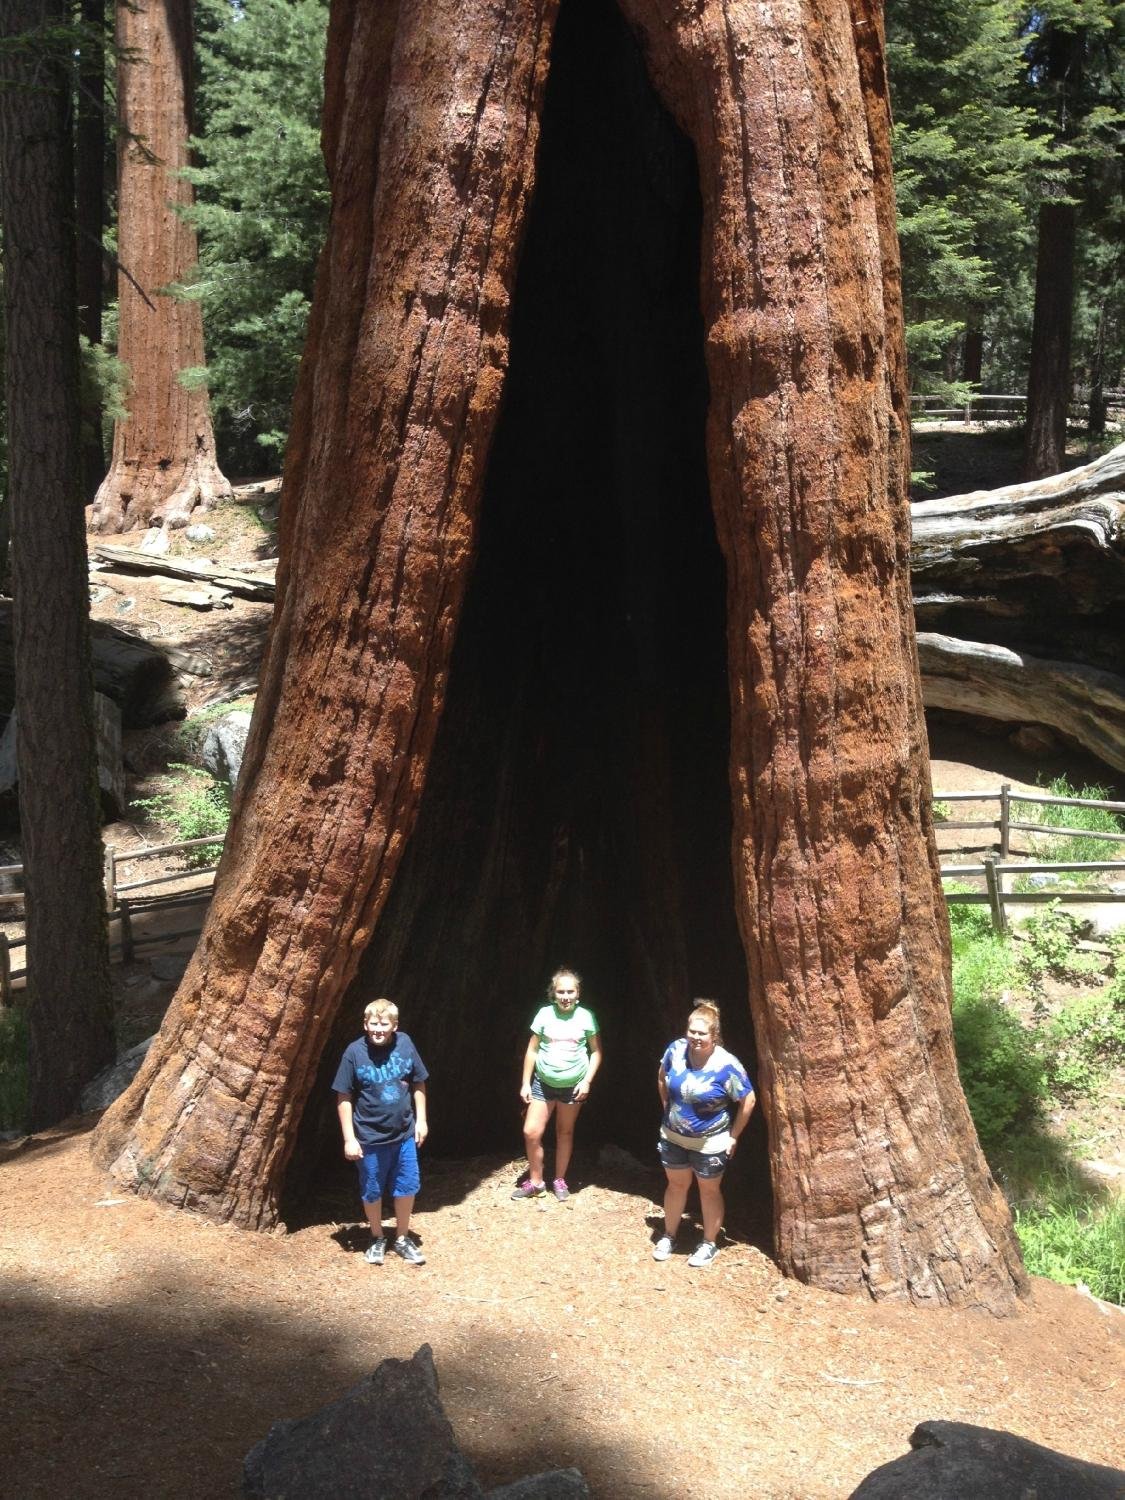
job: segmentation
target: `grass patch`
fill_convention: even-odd
[[[208,773],[190,765],[176,763],[169,766],[169,774],[161,779],[166,785],[152,797],[136,800],[131,806],[146,816],[173,830],[177,841],[215,836],[216,844],[185,851],[183,857],[190,868],[202,868],[215,862],[229,823],[231,803],[231,792],[229,786],[212,778]]]
[[[1125,1294],[1125,1204],[1085,1177],[1067,1144],[1047,1129],[1043,1112],[1046,1101],[1098,1100],[1109,1068],[1125,1059],[1125,933],[1113,938],[1113,976],[1096,990],[1070,999],[1052,1017],[1038,1007],[1039,1021],[1029,1025],[1008,1002],[1013,985],[1025,990],[1039,1007],[1045,974],[1074,978],[1071,919],[1049,908],[1017,955],[1012,941],[994,934],[986,908],[950,907],[954,990],[953,1025],[961,1081],[984,1150],[1013,1207],[1017,1232],[1029,1271],[1069,1284],[1082,1280],[1096,1296],[1120,1304]]]
[[[6,1007],[0,1010],[0,1130],[7,1131],[23,1130],[26,1126],[28,1099],[27,1031],[26,1018],[22,1008]]]
[[[1078,806],[1045,806],[1021,802],[1013,796],[1013,817],[1020,821],[1048,825],[1068,832],[1031,835],[1031,847],[1034,855],[1040,862],[1074,863],[1079,862],[1100,862],[1125,856],[1125,844],[1082,836],[1091,833],[1125,833],[1125,822],[1120,815],[1102,809]],[[1111,800],[1109,790],[1096,784],[1075,788],[1065,776],[1059,776],[1043,786],[1044,793],[1052,796],[1100,801]],[[1076,888],[1099,884],[1098,875],[1076,872],[1059,878]]]

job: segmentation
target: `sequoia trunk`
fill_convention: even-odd
[[[948,936],[933,843],[908,571],[907,420],[881,25],[864,0],[758,11],[713,0],[689,13],[669,0],[629,0],[623,8],[646,48],[650,77],[696,148],[702,204],[702,305],[710,394],[707,447],[712,503],[726,563],[735,900],[746,955],[774,1182],[778,1254],[787,1271],[835,1290],[1008,1310],[1024,1280],[1006,1208],[984,1165],[958,1083],[950,1027]],[[335,1010],[372,932],[414,821],[443,696],[505,364],[508,312],[554,16],[550,0],[517,0],[505,19],[472,0],[371,9],[351,0],[331,12],[325,138],[334,199],[287,461],[279,603],[236,810],[209,923],[162,1034],[135,1085],[102,1124],[97,1149],[123,1179],[165,1198],[252,1225],[270,1221],[293,1136]],[[616,892],[626,922],[637,891]]]
[[[88,609],[88,579],[79,482],[79,383],[69,59],[65,43],[68,8],[63,0],[13,0],[3,8],[3,47],[0,51],[0,202],[5,254],[6,390],[12,535],[20,826],[26,876],[29,1046],[29,1122],[36,1129],[53,1123],[73,1109],[81,1086],[114,1056],[108,949],[104,908]]]
[[[192,201],[192,188],[181,174],[189,164],[192,41],[191,0],[118,0],[116,25],[119,148],[118,152],[118,355],[128,367],[127,417],[115,423],[112,464],[96,496],[91,525],[98,532],[117,532],[155,525],[183,526],[197,509],[205,510],[232,492],[218,467],[208,398],[197,374],[183,383],[186,372],[200,372],[205,362],[200,302],[175,298],[167,289],[188,277],[197,260],[196,234],[181,213]]]
[[[1070,394],[1070,370],[1076,234],[1076,206],[1072,203],[1049,201],[1040,205],[1034,313],[1029,371],[1027,428],[1023,478],[1031,480],[1060,472],[1065,464],[1067,416]]]

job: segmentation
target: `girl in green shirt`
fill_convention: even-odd
[[[571,1158],[575,1123],[601,1062],[602,1054],[596,1020],[590,1011],[579,1004],[580,977],[565,967],[553,975],[548,990],[548,1003],[538,1011],[531,1024],[531,1036],[524,1060],[520,1097],[526,1106],[524,1134],[529,1170],[527,1177],[511,1195],[516,1200],[537,1197],[545,1192],[543,1135],[553,1113],[556,1118],[556,1176],[551,1187],[559,1202],[570,1197],[565,1175]]]

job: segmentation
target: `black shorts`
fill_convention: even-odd
[[[533,1075],[531,1083],[531,1091],[533,1099],[543,1102],[568,1103],[574,1103],[574,1091],[577,1085],[571,1085],[560,1087],[544,1082],[536,1071]]]

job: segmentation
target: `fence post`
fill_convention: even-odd
[[[113,913],[116,901],[116,891],[115,850],[112,846],[106,846],[103,853],[103,863],[106,913]]]
[[[1008,860],[1010,845],[1010,799],[1011,787],[1010,783],[1003,783],[1001,787],[1000,838],[1000,860]]]
[[[123,897],[120,901],[120,913],[122,948],[122,963],[130,963],[134,961],[135,953],[129,908],[129,900]]]
[[[964,408],[964,422],[966,426],[969,426],[971,422],[971,399],[967,399]]]
[[[0,932],[0,1005],[7,1007],[14,1004],[11,983],[11,966],[9,940],[6,933]]]
[[[995,856],[985,855],[984,862],[986,882],[993,924],[996,931],[1002,934],[1006,933],[1007,927],[1003,898],[1002,877],[997,873]]]

